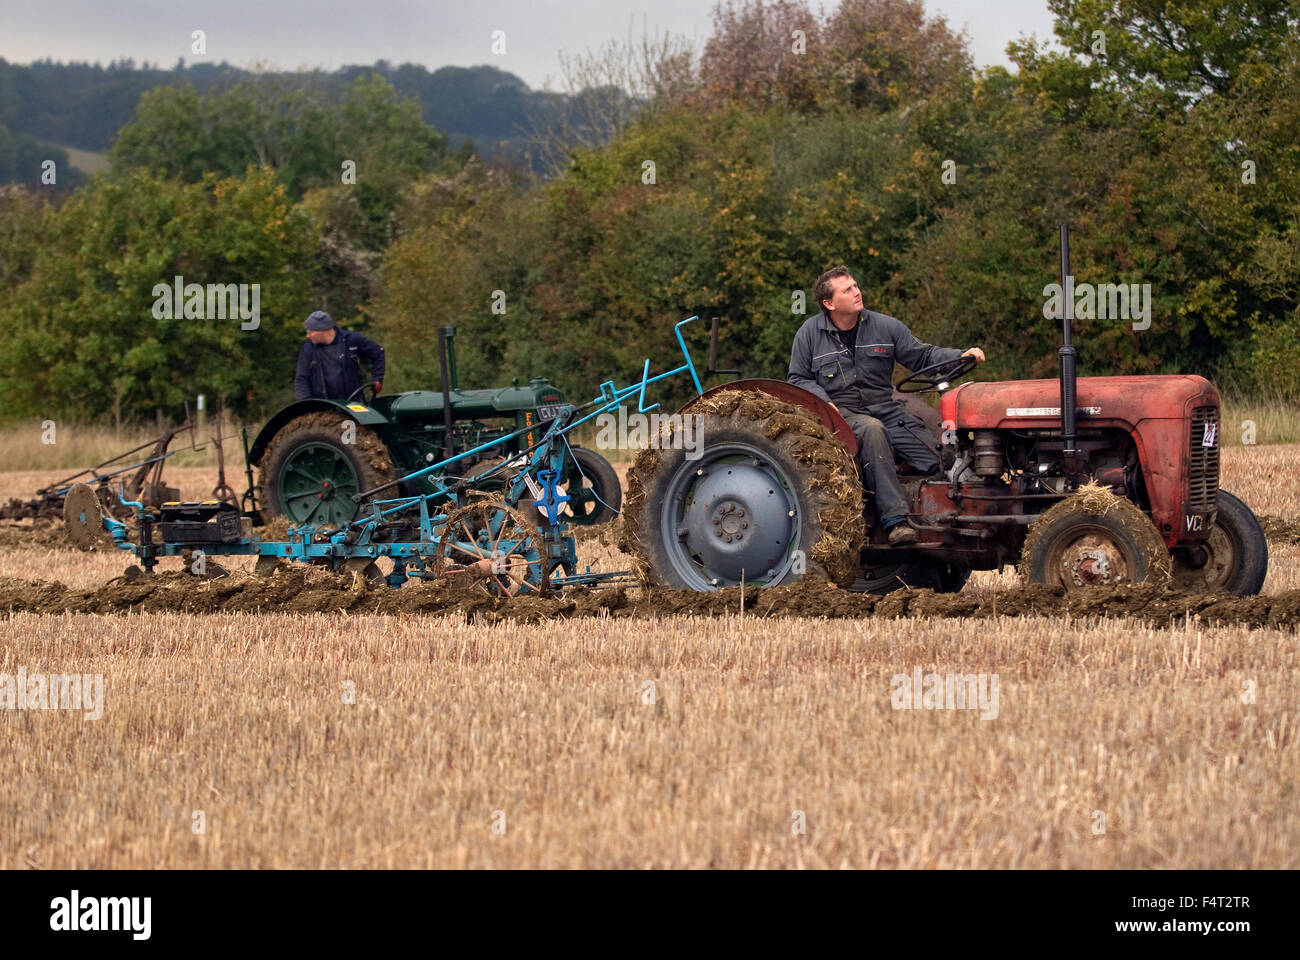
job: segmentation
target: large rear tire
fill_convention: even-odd
[[[1170,554],[1154,525],[1135,504],[1099,487],[1076,494],[1054,505],[1031,525],[1023,547],[1019,569],[1022,577],[1027,582],[1062,586],[1069,590],[1143,582],[1162,584],[1169,582],[1171,567]]]
[[[1260,523],[1248,506],[1234,495],[1220,489],[1218,496],[1216,521],[1209,537],[1201,547],[1179,548],[1173,551],[1173,582],[1181,589],[1193,592],[1212,593],[1225,592],[1240,596],[1257,595],[1263,587],[1268,569],[1268,543]]]
[[[395,479],[395,471],[388,450],[376,434],[341,414],[321,411],[296,418],[280,429],[271,440],[262,458],[258,492],[260,509],[265,521],[284,515],[294,524],[311,523],[317,526],[336,525],[354,519],[360,507],[351,500],[352,495]],[[345,443],[344,437],[354,434],[354,443]]]
[[[811,411],[761,393],[729,389],[692,404],[680,423],[670,419],[659,439],[659,448],[641,451],[629,472],[621,549],[632,556],[640,580],[655,586],[706,591],[741,583],[772,586],[808,579],[828,579],[844,588],[854,583],[864,536],[862,486],[850,454]]]

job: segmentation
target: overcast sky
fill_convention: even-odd
[[[700,48],[711,31],[712,0],[465,0],[225,0],[216,3],[187,0],[0,0],[0,57],[17,64],[45,58],[105,63],[126,57],[170,68],[180,57],[249,66],[258,61],[273,68],[319,67],[330,70],[347,63],[368,64],[378,60],[420,63],[431,69],[447,65],[495,64],[540,89],[548,78],[560,85],[559,50],[578,53],[613,39],[665,31],[687,35]],[[1044,0],[927,0],[927,10],[945,15],[956,29],[966,25],[977,64],[1007,63],[1003,48],[1022,32],[1050,39],[1052,22]],[[207,58],[193,56],[191,34],[197,28],[206,32]],[[505,30],[506,54],[492,54],[492,31]]]

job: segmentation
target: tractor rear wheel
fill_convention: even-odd
[[[1218,495],[1216,520],[1209,537],[1202,546],[1176,549],[1173,553],[1173,582],[1182,590],[1204,593],[1226,592],[1239,596],[1257,595],[1262,588],[1267,574],[1268,550],[1267,539],[1256,517],[1247,505],[1234,495],[1220,490]]]
[[[641,451],[629,472],[621,549],[633,556],[639,578],[654,586],[707,591],[742,582],[768,586],[810,579],[828,579],[845,588],[854,582],[864,536],[862,487],[853,460],[843,445],[809,410],[760,393],[728,389],[693,404],[680,420],[670,419],[658,439],[659,447]]]
[[[342,524],[354,518],[360,506],[350,499],[355,494],[395,479],[395,471],[387,448],[374,432],[337,413],[320,411],[296,418],[280,429],[268,445],[261,461],[259,504],[265,521],[284,514],[295,524],[310,523],[317,526]],[[354,443],[344,442],[344,436],[354,435]]]
[[[1022,578],[1028,582],[1062,586],[1073,589],[1143,582],[1168,583],[1171,570],[1171,556],[1154,524],[1135,504],[1106,490],[1096,489],[1076,494],[1054,505],[1031,525],[1023,547],[1019,569]]]

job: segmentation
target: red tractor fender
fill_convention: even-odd
[[[725,390],[742,390],[762,392],[786,402],[807,408],[820,418],[824,426],[844,443],[850,455],[856,458],[858,446],[853,430],[840,413],[826,401],[802,387],[775,379],[754,378],[733,381],[711,388],[685,404],[678,410],[679,414],[688,412],[693,405],[704,399]]]

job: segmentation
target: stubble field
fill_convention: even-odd
[[[1210,605],[1173,616],[1155,604],[1140,617],[1001,615],[989,604],[1016,595],[1011,574],[977,574],[962,595],[980,616],[906,616],[907,603],[866,607],[861,616],[763,618],[763,604],[691,617],[672,596],[547,611],[456,607],[451,613],[358,613],[346,589],[333,613],[185,612],[186,602],[164,612],[32,613],[11,579],[0,626],[0,672],[103,674],[102,718],[66,710],[0,710],[7,748],[0,770],[0,867],[1295,867],[1300,818],[1296,804],[1299,663],[1295,622],[1300,494],[1293,471],[1300,446],[1225,449],[1222,485],[1274,522],[1266,596],[1276,627],[1226,621]],[[74,553],[44,531],[0,529],[0,578],[54,581],[90,594],[123,570],[129,555]],[[976,675],[997,698],[963,709],[895,709],[918,673]],[[0,498],[24,494],[50,475],[0,474]],[[617,550],[591,539],[582,548],[597,569],[623,569]],[[173,471],[187,498],[207,494],[210,470]],[[172,583],[167,590],[198,600],[217,583]]]

